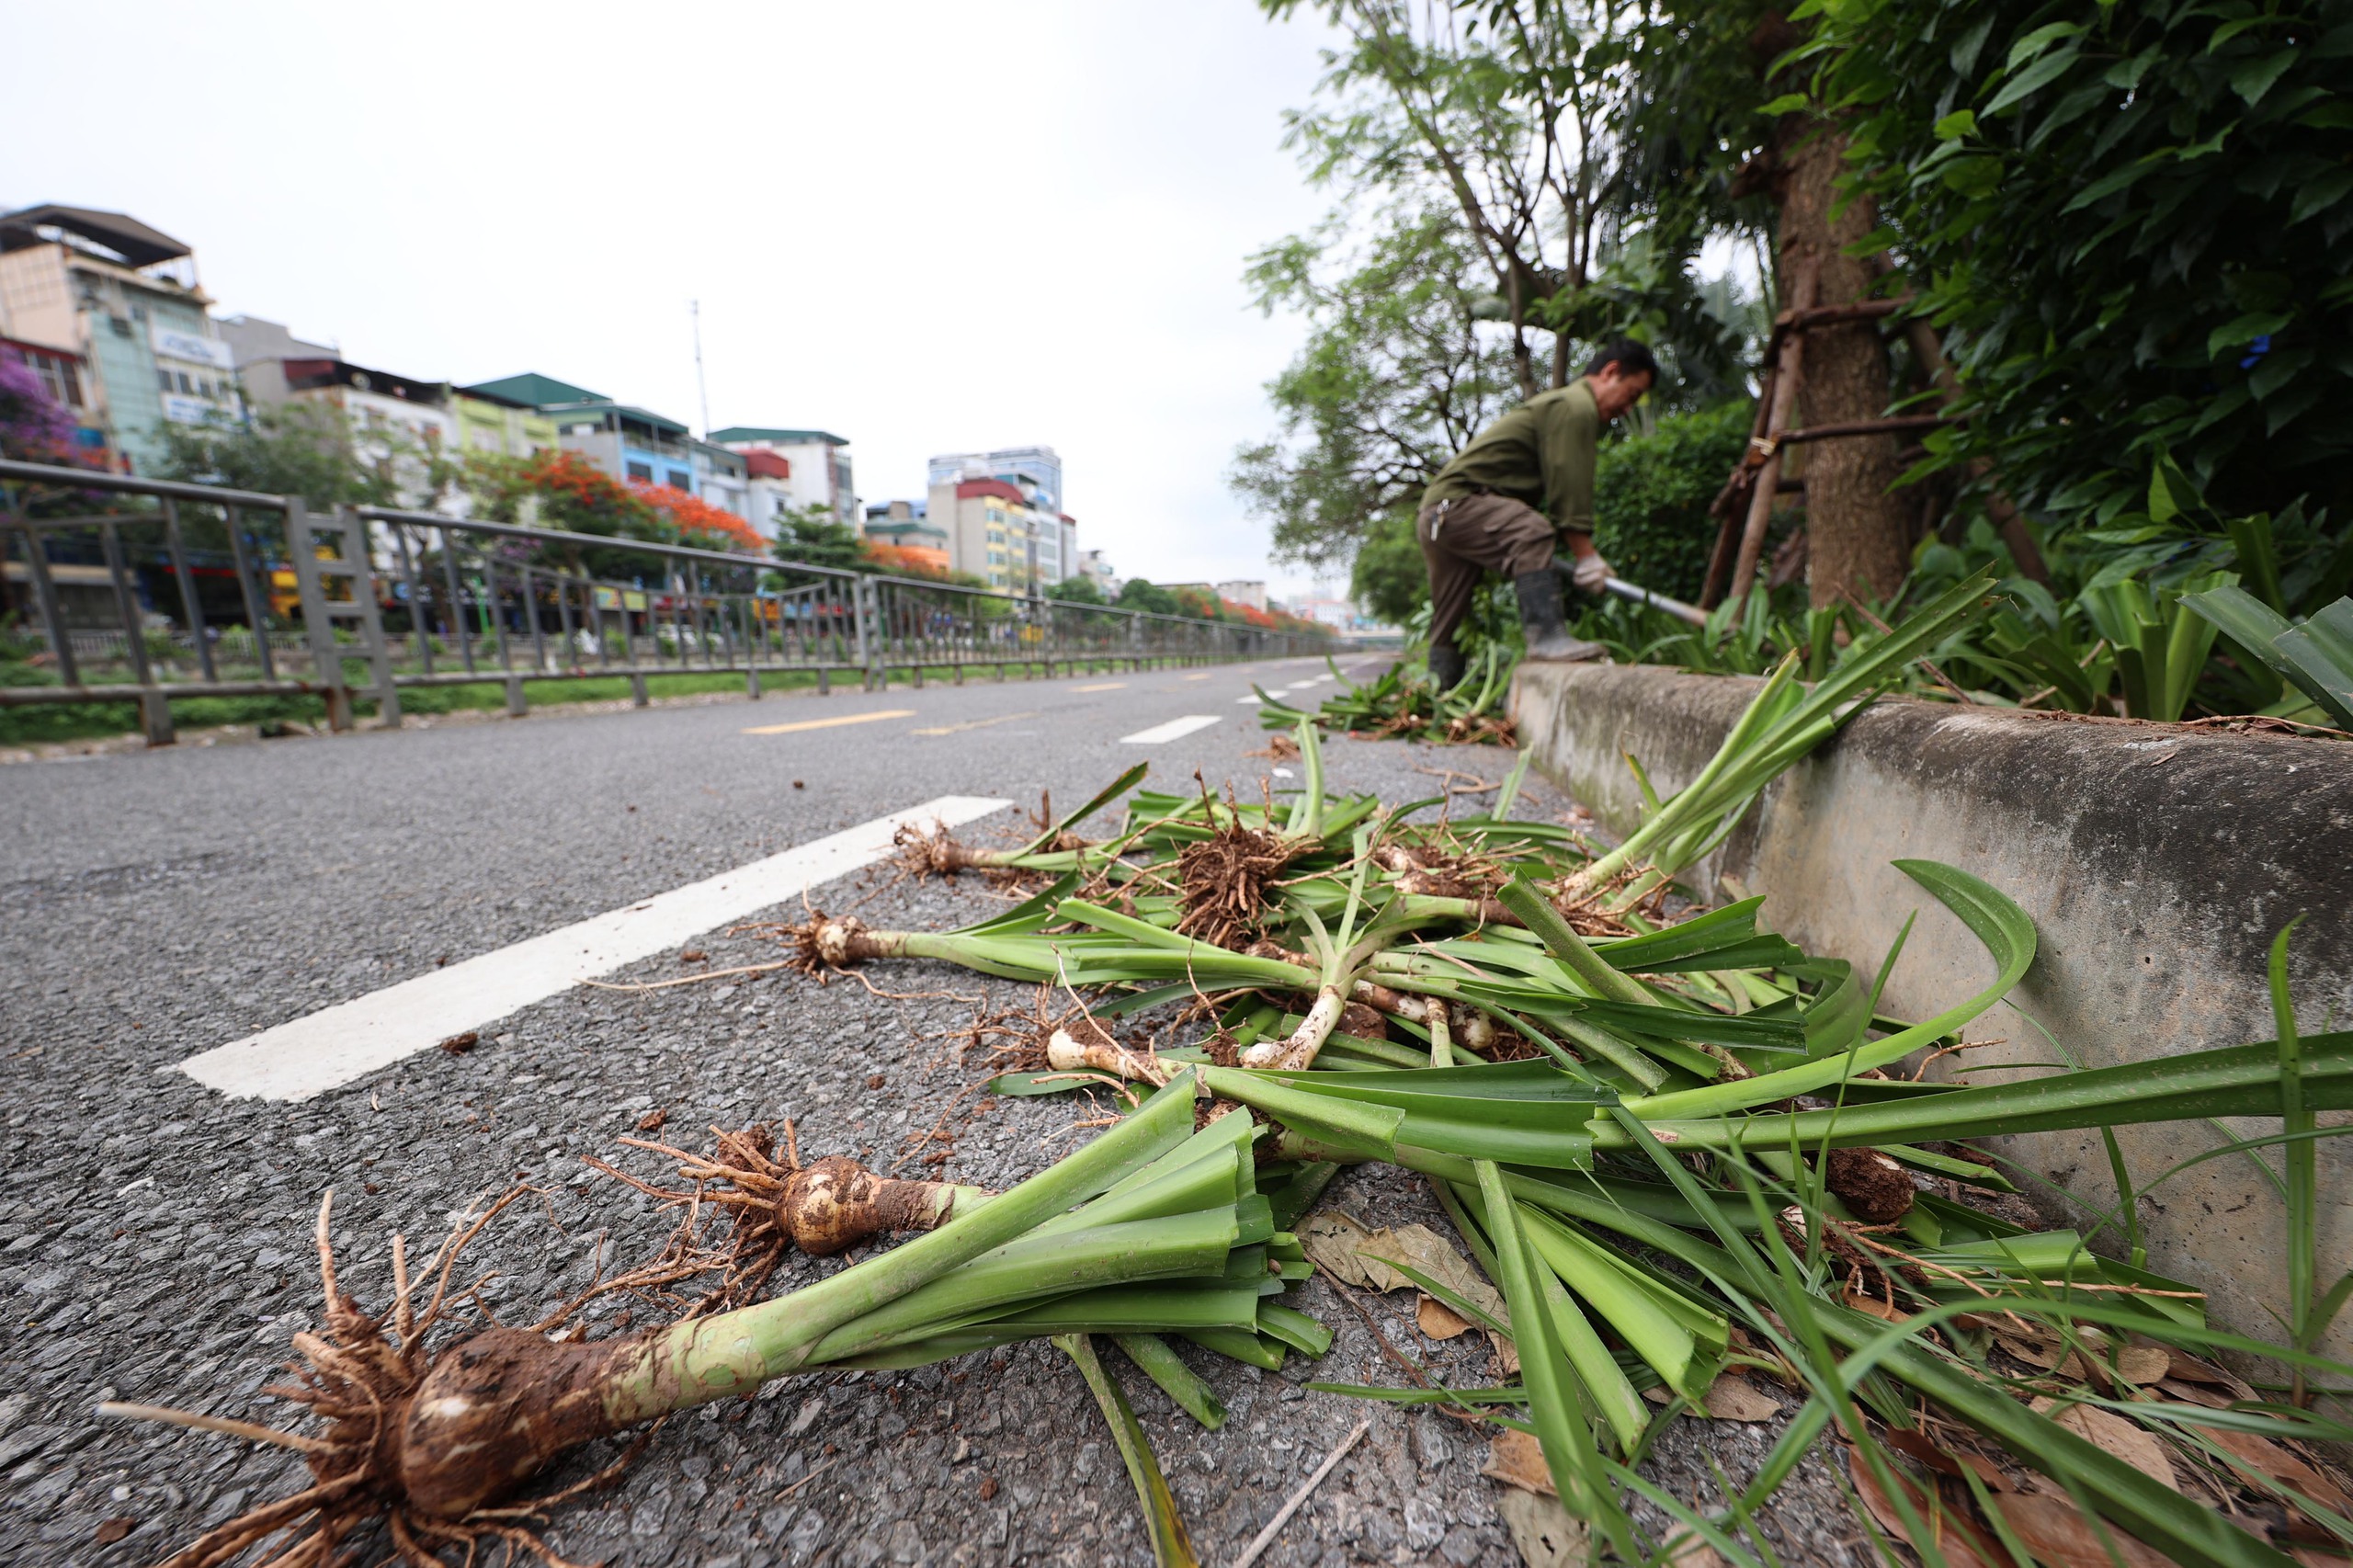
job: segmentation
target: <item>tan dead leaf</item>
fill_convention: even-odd
[[[2015,1490],[2013,1484],[1994,1461],[1980,1453],[1945,1448],[1919,1430],[1892,1428],[1882,1436],[1885,1444],[1939,1473],[1958,1477],[1965,1469],[1976,1474],[1992,1491]]]
[[[1573,1563],[1582,1563],[1588,1559],[1587,1526],[1569,1515],[1557,1498],[1514,1488],[1507,1488],[1499,1502],[1499,1512],[1527,1568],[1564,1568]]]
[[[1927,1497],[1898,1475],[1914,1515],[1935,1528],[1934,1543],[1949,1568],[2007,1568],[2008,1554],[1972,1523],[1957,1517],[1949,1508],[1932,1512]],[[1895,1540],[1917,1548],[1913,1533],[1885,1491],[1881,1489],[1859,1453],[1849,1449],[1847,1469],[1858,1495],[1879,1526]]]
[[[1779,1414],[1783,1406],[1744,1378],[1729,1373],[1718,1375],[1707,1391],[1703,1402],[1707,1415],[1718,1419],[1749,1422],[1765,1421]]]
[[[2233,1380],[2219,1369],[2183,1351],[2168,1348],[2169,1376],[2186,1381],[2226,1385]]]
[[[1671,1403],[1674,1397],[1673,1393],[1663,1385],[1654,1385],[1642,1391],[1643,1397],[1654,1403],[1664,1406]]]
[[[2049,1416],[2057,1424],[2177,1492],[2180,1483],[2160,1441],[2151,1433],[2135,1423],[2097,1406],[2075,1404],[2057,1411],[2055,1400],[2039,1397],[2029,1406],[2037,1414]]]
[[[2227,1408],[2231,1402],[2227,1396],[2212,1389],[2168,1377],[2156,1385],[2161,1391],[2175,1400],[2214,1409]]]
[[[1725,1568],[1724,1561],[1715,1548],[1698,1533],[1688,1527],[1682,1527],[1668,1538],[1664,1546],[1661,1560],[1671,1568]]]
[[[2290,1557],[2302,1568],[2353,1568],[2353,1559],[2312,1546],[2291,1545],[2289,1550]]]
[[[2002,1347],[2022,1361],[2066,1379],[2080,1379],[2086,1374],[2082,1357],[2057,1340],[2030,1339],[2015,1335],[1998,1334],[1997,1338]]]
[[[2224,1428],[2207,1429],[2203,1435],[2249,1467],[2290,1488],[2319,1506],[2342,1516],[2353,1513],[2353,1506],[2340,1488],[2306,1461],[2279,1444],[2256,1434]]]
[[[2167,1376],[2172,1357],[2165,1347],[2154,1346],[2129,1346],[2116,1358],[2115,1368],[2118,1376],[2127,1381],[2142,1387],[2155,1384]]]
[[[1325,1210],[1313,1214],[1298,1226],[1295,1234],[1307,1257],[1320,1272],[1361,1290],[1371,1288],[1371,1281],[1357,1249],[1370,1233],[1361,1224],[1337,1210]]]
[[[2044,1494],[2006,1494],[1993,1499],[2006,1525],[2047,1568],[2114,1568],[2118,1558],[2128,1568],[2174,1568],[2170,1560],[2112,1524],[2103,1524],[2097,1530],[2071,1500]],[[2112,1560],[2108,1548],[2112,1545],[2117,1557]]]
[[[1418,1300],[1416,1310],[1416,1323],[1422,1333],[1432,1340],[1446,1341],[1460,1336],[1472,1326],[1471,1323],[1434,1298],[1425,1294]]]
[[[1878,1297],[1848,1288],[1842,1293],[1841,1301],[1847,1308],[1893,1323],[1907,1321],[1910,1315]]]
[[[1532,1434],[1507,1428],[1495,1435],[1483,1473],[1515,1487],[1557,1496],[1557,1490],[1538,1440]]]

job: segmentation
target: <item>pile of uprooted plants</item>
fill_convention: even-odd
[[[1207,1426],[1222,1419],[1215,1393],[1170,1340],[1267,1368],[1327,1348],[1330,1333],[1284,1298],[1319,1266],[1398,1277],[1498,1344],[1496,1387],[1315,1387],[1369,1400],[1436,1404],[1497,1428],[1497,1467],[1583,1522],[1592,1554],[1629,1563],[1773,1561],[1753,1517],[1809,1450],[1835,1439],[1869,1528],[1937,1564],[2279,1564],[2353,1551],[2353,1505],[2313,1447],[2353,1435],[2311,1404],[2316,1387],[2348,1371],[2312,1349],[2353,1287],[2314,1279],[2317,1113],[2353,1107],[2353,1034],[2298,1036],[2276,947],[2277,1040],[1984,1087],[1920,1074],[2026,972],[2037,933],[2007,896],[1958,868],[1911,860],[1901,869],[1984,943],[1993,982],[1921,1021],[1880,1013],[1885,978],[1804,952],[1762,926],[1757,898],[1702,910],[1676,902],[1676,877],[1722,838],[1763,787],[1982,602],[1969,584],[1808,691],[1779,674],[1700,776],[1606,854],[1563,826],[1514,817],[1514,788],[1472,819],[1324,791],[1315,726],[1302,724],[1302,789],[1259,801],[1138,790],[1139,768],[1021,847],[975,851],[936,835],[906,846],[909,866],[998,877],[1028,896],[961,930],[900,933],[819,915],[780,931],[795,965],[819,974],[894,960],[952,964],[1063,993],[997,1094],[1097,1093],[1119,1112],[1095,1141],[1005,1192],[886,1178],[748,1129],[701,1153],[642,1142],[676,1172],[617,1176],[678,1206],[682,1224],[662,1254],[597,1286],[681,1304],[671,1323],[601,1341],[565,1337],[557,1323],[464,1331],[449,1303],[460,1235],[415,1280],[396,1241],[393,1300],[373,1314],[338,1289],[324,1205],[317,1233],[327,1317],[276,1392],[308,1414],[301,1432],[130,1405],[108,1409],[280,1444],[301,1454],[309,1483],[186,1546],[174,1563],[324,1564],[377,1538],[411,1565],[495,1543],[548,1556],[537,1528],[569,1493],[534,1493],[533,1477],[574,1446],[819,1368],[906,1367],[1044,1336],[1073,1357],[1112,1427],[1163,1562],[1193,1562],[1182,1521],[1097,1335]],[[2143,1267],[2124,1206],[2079,1230],[2033,1232],[1996,1217],[1986,1197],[2013,1191],[2003,1160],[1967,1142],[1995,1134],[2225,1117],[2277,1118],[2280,1131],[2218,1153],[2277,1143],[2291,1239],[2285,1346],[2210,1326],[2198,1292]],[[1783,1384],[1795,1411],[1754,1481],[1698,1501],[1665,1494],[1639,1471],[1659,1433],[1754,1378]],[[1443,1249],[1386,1252],[1312,1210],[1337,1170],[1384,1162],[1424,1176],[1479,1270]],[[767,1289],[791,1248],[827,1255],[893,1232],[913,1237],[784,1295]],[[1073,829],[1124,795],[1119,831],[1089,843]],[[1637,1528],[1636,1503],[1675,1521],[1664,1540]],[[1192,1043],[1156,1047],[1174,1011]],[[2222,1367],[2275,1369],[2260,1388]]]

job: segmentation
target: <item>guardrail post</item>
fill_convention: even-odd
[[[362,639],[374,679],[379,727],[398,728],[404,720],[381,613],[381,601],[376,590],[368,525],[352,508],[341,508],[343,562],[349,569]]]
[[[151,689],[141,694],[139,703],[142,723],[147,744],[150,747],[167,746],[176,744],[176,730],[165,694],[161,689]]]
[[[504,681],[506,708],[508,717],[521,718],[527,715],[528,706],[523,680],[518,674],[508,674]]]
[[[322,585],[313,524],[305,504],[298,498],[290,498],[286,511],[288,551],[296,579],[298,599],[313,660],[315,676],[322,687],[330,730],[340,733],[353,728],[352,705]]]
[[[630,677],[632,705],[639,708],[648,707],[650,700],[646,678],[642,671],[633,671]]]
[[[762,697],[762,688],[760,672],[756,667],[748,667],[745,672],[746,690],[747,699],[751,700],[759,700]]]

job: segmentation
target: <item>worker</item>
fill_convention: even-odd
[[[1598,593],[1610,570],[1593,544],[1593,502],[1597,440],[1602,428],[1637,403],[1656,381],[1657,363],[1645,345],[1622,339],[1598,353],[1577,381],[1531,397],[1493,423],[1451,460],[1427,487],[1417,515],[1416,532],[1427,567],[1432,601],[1428,657],[1430,674],[1441,691],[1461,681],[1465,662],[1454,638],[1486,570],[1493,570],[1514,583],[1529,660],[1574,661],[1598,657],[1601,645],[1571,637],[1563,628],[1562,583],[1553,564],[1558,541],[1565,543],[1578,587]]]

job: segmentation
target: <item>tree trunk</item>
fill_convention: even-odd
[[[1909,568],[1905,506],[1889,488],[1902,470],[1895,436],[1885,434],[1820,441],[1806,456],[1806,502],[1811,602],[1817,607],[1837,604],[1845,588],[1864,599],[1893,597]],[[1800,263],[1811,258],[1819,266],[1816,304],[1833,306],[1864,300],[1877,273],[1868,262],[1842,253],[1873,227],[1870,203],[1855,199],[1832,219],[1846,142],[1842,133],[1816,123],[1784,151],[1786,177],[1779,217],[1779,267],[1782,278],[1797,277]],[[1814,327],[1807,333],[1801,423],[1814,426],[1881,418],[1887,413],[1891,386],[1889,359],[1875,322],[1861,321]]]

